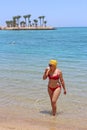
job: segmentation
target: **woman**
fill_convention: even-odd
[[[58,99],[61,92],[61,90],[62,86],[64,90],[64,94],[66,94],[66,90],[64,81],[63,76],[61,70],[60,71],[57,67],[57,61],[55,60],[50,60],[49,65],[50,66],[46,68],[43,76],[43,80],[47,79],[47,76],[49,78],[48,87],[48,92],[50,97],[52,109],[52,113],[55,117],[56,111],[56,105],[57,99]]]

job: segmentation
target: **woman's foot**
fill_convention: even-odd
[[[53,110],[52,114],[53,114],[54,117],[56,114],[56,110],[57,109]]]

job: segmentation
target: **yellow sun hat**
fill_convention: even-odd
[[[50,59],[49,64],[56,66],[57,66],[57,60],[51,60]]]

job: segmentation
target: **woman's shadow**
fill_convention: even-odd
[[[45,115],[52,115],[52,111],[45,110],[43,110],[41,111],[39,112]],[[60,115],[63,114],[63,111],[60,111],[56,113],[56,115]]]
[[[43,110],[39,112],[46,115],[52,115],[52,112],[47,110]]]

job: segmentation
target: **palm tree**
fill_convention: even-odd
[[[26,25],[25,21],[21,21],[20,24],[21,27],[25,27],[25,23]]]
[[[22,16],[24,17],[25,21],[25,25],[27,26],[27,20],[26,22],[27,15]]]
[[[6,22],[7,27],[10,27],[10,23],[11,22],[7,21]]]
[[[16,27],[17,23],[16,22],[16,16],[14,16],[13,19],[13,27]]]
[[[29,15],[31,14],[27,15],[28,21],[28,26],[30,26],[30,19],[31,15]]]
[[[13,21],[11,20],[7,21],[6,20],[7,27],[12,27],[13,25]]]
[[[44,20],[45,16],[42,16],[42,27],[44,24]]]
[[[41,25],[41,20],[42,16],[37,17],[39,18],[40,22],[40,27]]]
[[[19,19],[22,17],[18,15],[17,17],[16,15],[17,23],[18,28],[19,26],[19,22],[20,24]]]
[[[44,24],[46,28],[47,21],[44,21]]]
[[[32,23],[33,28],[34,27],[34,23]]]
[[[6,20],[7,27],[16,27],[23,26],[24,27],[29,26],[27,27],[32,26],[33,26],[37,27],[38,23],[38,20],[36,19],[33,20],[34,24],[33,22],[32,24],[30,20],[31,14],[26,15],[22,16],[24,17],[25,21],[21,21],[20,23],[19,19],[22,17],[20,15],[14,16],[13,15],[13,20],[7,21]],[[45,26],[46,27],[47,22],[48,21],[44,20],[45,16],[39,16],[38,18],[40,22],[40,25],[38,26],[42,27],[40,26],[44,27]]]
[[[31,21],[29,21],[29,26],[31,26]]]
[[[8,21],[10,22],[10,27],[13,27],[13,21],[12,20]]]
[[[38,20],[36,19],[33,20],[35,24],[35,27],[37,27]]]

